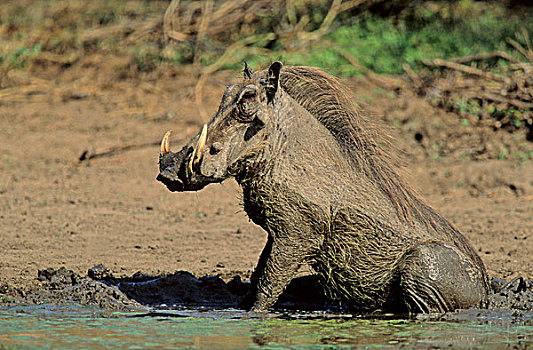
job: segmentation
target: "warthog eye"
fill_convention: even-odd
[[[242,92],[238,102],[238,106],[236,115],[236,119],[242,122],[250,122],[253,120],[257,110],[257,103],[255,98],[256,96],[256,91],[248,89]]]
[[[219,153],[222,149],[222,145],[218,142],[214,142],[211,146],[210,149],[210,153],[211,155],[215,155]]]

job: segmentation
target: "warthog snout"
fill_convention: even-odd
[[[184,147],[180,152],[176,153],[170,151],[170,141],[169,143],[170,130],[165,135],[161,144],[161,151],[159,157],[160,172],[157,177],[157,180],[165,184],[170,191],[184,191],[184,184],[180,176],[180,165],[186,153],[186,149]]]
[[[202,132],[195,146],[196,147],[185,146],[177,153],[171,152],[170,147],[170,139],[171,131],[167,131],[162,139],[159,160],[160,172],[157,177],[157,180],[165,184],[169,190],[174,191],[197,190],[198,187],[185,186],[188,184],[192,185],[195,170],[204,152],[207,135],[207,125],[204,125]]]

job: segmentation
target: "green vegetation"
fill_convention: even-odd
[[[455,2],[434,2],[409,10],[401,17],[387,17],[367,12],[348,19],[340,19],[335,28],[322,39],[323,43],[314,43],[304,50],[290,49],[286,50],[282,47],[266,56],[253,57],[248,60],[254,65],[264,65],[273,60],[281,58],[289,64],[302,64],[322,67],[334,74],[348,76],[356,75],[361,73],[336,50],[330,46],[342,48],[355,58],[364,67],[377,73],[396,74],[403,73],[402,65],[406,63],[418,69],[422,61],[438,58],[450,58],[476,54],[498,50],[512,54],[511,47],[506,43],[506,39],[515,37],[516,33],[524,30],[533,38],[533,21],[527,19],[527,14],[507,11],[496,3],[488,3],[483,1],[462,0]]]
[[[456,188],[462,187],[465,183],[465,180],[463,179],[461,179],[459,180],[453,184],[453,187]]]
[[[533,11],[528,7],[530,14],[506,8],[504,2],[463,0],[457,1],[427,1],[413,7],[405,6],[402,1],[388,1],[402,10],[387,14],[386,1],[376,8],[357,8],[338,15],[326,35],[310,41],[291,39],[278,33],[274,40],[260,40],[235,51],[233,62],[224,64],[225,68],[239,68],[244,57],[254,66],[266,65],[270,61],[281,58],[288,64],[301,64],[319,66],[337,75],[352,76],[360,73],[336,48],[343,49],[364,67],[378,73],[403,74],[402,64],[406,63],[417,68],[423,60],[456,57],[497,50],[510,51],[505,39],[515,37],[515,33],[524,30],[533,38],[533,21],[528,17]],[[160,20],[168,6],[168,2],[152,1],[101,1],[43,2],[26,0],[0,9],[0,34],[4,43],[0,48],[0,65],[12,69],[22,69],[43,51],[64,54],[75,51],[79,55],[100,51],[107,54],[131,55],[140,72],[148,72],[163,64],[188,64],[194,61],[206,65],[213,64],[231,43],[243,39],[248,34],[267,33],[288,20],[286,12],[258,15],[252,29],[246,31],[228,26],[228,32],[223,38],[206,36],[202,42],[186,41],[167,45],[161,32],[139,35],[138,40],[123,40],[131,33],[148,22]],[[300,9],[299,16],[308,18],[303,30],[311,33],[319,28],[330,8],[328,0],[314,0],[308,9]]]
[[[0,64],[4,63],[9,69],[18,68],[24,68],[32,58],[37,56],[41,51],[41,45],[38,43],[32,47],[22,46],[15,49],[9,52],[5,53],[5,55],[0,55]]]
[[[241,70],[244,57],[252,67],[259,69],[278,59],[289,65],[304,65],[317,66],[337,76],[351,76],[371,73],[405,75],[409,66],[422,83],[409,86],[436,106],[457,113],[461,127],[470,128],[490,120],[494,129],[516,130],[533,129],[531,110],[531,85],[526,68],[516,68],[524,64],[531,66],[533,29],[533,4],[495,0],[422,1],[390,0],[362,1],[358,6],[332,11],[335,4],[350,5],[351,1],[313,0],[278,1],[256,0],[228,0],[224,2],[206,2],[180,1],[171,30],[178,34],[174,39],[164,38],[168,33],[167,22],[163,20],[164,12],[176,2],[147,0],[88,1],[74,0],[66,2],[23,0],[0,6],[0,89],[12,86],[8,71],[30,69],[35,72],[53,65],[65,68],[79,64],[96,65],[111,62],[115,79],[126,79],[170,67],[192,65],[192,69],[210,73],[222,69]],[[500,78],[477,81],[483,74],[474,75],[457,70],[460,85],[471,87],[468,97],[461,88],[448,89],[445,83],[451,68],[436,64],[429,68],[426,63],[496,51],[502,55],[462,62],[462,66]],[[202,30],[203,12],[211,3],[212,11],[219,11],[223,4],[234,8],[210,22]],[[393,86],[382,94],[393,99]],[[501,152],[501,158],[509,158],[508,152]],[[259,2],[266,10],[256,11]],[[482,86],[482,92],[471,89]],[[488,91],[493,98],[482,95]],[[373,96],[361,96],[370,101]]]

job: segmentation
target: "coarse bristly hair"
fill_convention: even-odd
[[[317,68],[300,66],[283,66],[280,77],[280,84],[284,91],[322,123],[337,141],[344,153],[356,170],[363,172],[391,201],[395,207],[398,215],[408,222],[418,222],[426,226],[429,231],[434,231],[437,235],[455,242],[466,252],[475,259],[480,259],[471,249],[465,238],[446,220],[428,206],[417,196],[415,191],[406,184],[398,173],[397,163],[387,150],[390,146],[390,134],[376,122],[366,117],[359,106],[354,102],[355,98],[338,80]]]
[[[374,221],[371,213],[363,219],[370,222],[360,225],[361,216],[355,217],[348,207],[331,216],[322,247],[310,261],[325,281],[324,285],[333,297],[343,296],[355,303],[359,308],[375,307],[389,288],[393,288],[395,278],[393,271],[407,248],[404,239],[413,240],[431,237],[437,241],[451,242],[468,256],[478,265],[486,284],[488,280],[481,260],[469,244],[464,236],[445,219],[421,200],[413,189],[407,185],[398,172],[400,163],[396,158],[391,156],[391,138],[385,127],[367,117],[355,101],[355,97],[336,79],[316,68],[293,66],[284,66],[280,74],[280,87],[297,103],[305,109],[325,127],[333,136],[354,172],[364,174],[376,188],[389,198],[399,218],[428,233],[412,231],[412,237],[400,237]],[[299,214],[306,209],[295,197],[290,200],[300,203],[297,207]],[[383,257],[375,252],[388,252]],[[271,193],[266,196],[272,196],[271,201],[277,196]],[[354,259],[358,260],[359,264],[354,264]],[[324,225],[318,221],[316,225]]]

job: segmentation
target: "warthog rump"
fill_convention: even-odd
[[[315,68],[305,67],[284,67],[276,61],[265,71],[255,72],[246,65],[242,82],[229,86],[224,93],[218,112],[202,131],[177,153],[170,151],[169,132],[163,138],[159,160],[160,172],[157,178],[172,191],[196,191],[208,184],[234,177],[242,187],[244,208],[250,219],[268,232],[268,240],[252,277],[252,293],[241,304],[255,311],[265,311],[272,306],[302,264],[309,264],[317,271],[327,291],[333,296],[344,299],[351,308],[362,311],[377,310],[400,312],[441,312],[476,305],[486,297],[488,289],[487,275],[483,263],[461,233],[420,199],[400,178],[393,163],[380,146],[385,140],[382,130],[364,116],[349,94],[337,80]]]

